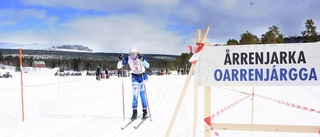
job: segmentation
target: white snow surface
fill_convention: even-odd
[[[139,119],[122,131],[121,129],[129,120],[132,113],[131,102],[132,98],[131,83],[131,77],[120,78],[111,75],[110,79],[104,79],[97,81],[94,76],[86,76],[84,71],[82,76],[73,76],[63,77],[53,76],[57,69],[47,69],[29,69],[29,73],[23,73],[23,92],[21,90],[21,85],[20,72],[11,71],[14,78],[0,78],[0,136],[3,137],[164,137],[166,133],[187,77],[179,75],[157,76],[149,76],[149,80],[146,86],[152,121],[148,120],[143,123],[138,129],[134,129],[134,125],[138,125]],[[304,110],[278,103],[276,101],[255,96],[254,103],[253,124],[260,124],[283,125],[299,125],[320,126],[320,113],[315,112],[320,110],[320,86],[296,87],[254,87],[254,94],[271,98],[314,109],[315,111]],[[251,108],[252,104],[251,97],[242,101],[226,111],[217,115],[216,112],[238,100],[246,96],[243,92],[251,94],[253,87],[212,87],[211,98],[211,112],[216,115],[211,121],[221,123],[251,124]],[[190,83],[171,133],[171,137],[189,137],[193,136],[192,130],[193,126],[194,91],[193,76]],[[218,132],[220,137],[319,137],[320,135],[316,133],[295,133],[279,132],[239,131],[213,130],[211,136],[217,136],[213,133]],[[199,96],[198,115],[196,136],[204,136],[204,130],[205,126],[203,112],[204,97],[203,88],[200,88]],[[24,121],[22,119],[22,93],[23,93]],[[139,100],[138,114],[141,114],[141,101]],[[124,86],[124,96],[122,95],[122,82]],[[123,108],[124,106],[125,118],[123,120]],[[122,98],[124,98],[124,105]]]

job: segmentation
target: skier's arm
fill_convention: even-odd
[[[123,66],[122,61],[118,61],[117,66],[118,69],[121,69]]]
[[[118,61],[117,68],[120,69],[127,64],[128,64],[128,57],[125,57],[125,59],[122,53],[119,57],[120,61]]]
[[[118,61],[117,68],[120,69],[127,64],[128,64],[128,58],[127,56],[124,60]]]
[[[138,59],[140,59],[144,67],[148,69],[150,66],[150,64],[146,61],[145,57],[140,54],[138,55]]]
[[[145,60],[143,61],[142,62],[143,66],[148,69],[150,66],[150,64]]]
[[[118,69],[120,69],[124,66],[123,63],[124,58],[124,54],[120,54],[118,58],[119,58],[120,61],[118,61],[117,66]]]

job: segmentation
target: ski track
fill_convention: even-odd
[[[39,114],[41,118],[41,116],[47,116],[55,118],[51,121],[43,124],[43,125],[33,128],[27,132],[22,133],[18,133],[12,137],[20,137],[29,136],[38,137],[49,136],[53,134],[54,133],[58,135],[67,136],[74,136],[72,135],[66,135],[66,133],[71,133],[69,132],[63,132],[73,128],[80,124],[85,122],[85,121],[89,119],[86,117],[97,117],[99,118],[98,114],[100,114],[111,107],[114,106],[113,103],[105,103],[104,101],[100,101],[92,105],[93,106],[95,107],[87,107],[87,109],[79,109],[82,111],[78,112],[74,112],[74,114],[79,114],[77,115],[69,115],[47,114]],[[61,88],[65,88],[64,91],[69,91],[69,93],[62,92],[61,96],[63,96],[63,94],[72,94],[75,90],[83,88],[84,84],[79,84],[79,86],[75,87],[73,87],[63,86],[67,83],[63,83],[62,85],[61,83]],[[88,129],[87,127],[86,130],[79,130],[75,136],[83,134],[87,131],[96,127],[100,126],[102,125],[91,125],[93,126],[88,125]],[[29,86],[28,88],[32,87],[36,87],[45,85],[49,85],[47,84],[43,84],[39,85]],[[109,98],[108,102],[112,101],[111,102],[116,100],[116,98]],[[79,80],[77,81],[71,81],[74,82],[82,82]],[[100,116],[100,118],[108,118],[106,117]],[[59,118],[63,118],[64,119],[59,119]],[[28,107],[25,108],[28,109]],[[81,114],[80,116],[78,115]]]
[[[47,124],[44,125],[38,128],[36,128],[26,133],[15,136],[18,137],[22,137],[26,136],[31,135],[35,137],[39,137],[48,136],[51,134],[57,132],[55,131],[59,131],[59,133],[63,133],[62,135],[65,136],[73,136],[71,135],[66,135],[65,133],[71,133],[69,132],[63,132],[69,129],[71,129],[84,122],[89,119],[85,117],[87,117],[94,116],[101,113],[107,106],[106,107],[104,103],[102,104],[94,105],[96,106],[89,109],[86,109],[86,111],[78,112],[74,114],[81,114],[81,116],[74,115],[66,116],[57,116],[54,115],[52,116],[56,118],[63,117],[63,119]],[[80,135],[86,133],[86,130],[92,129],[95,127],[100,126],[98,125],[88,125],[88,129],[84,130],[77,130],[76,135]],[[67,119],[65,117],[71,117]]]

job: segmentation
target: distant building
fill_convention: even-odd
[[[33,67],[36,68],[45,68],[46,66],[45,62],[43,61],[33,61]]]

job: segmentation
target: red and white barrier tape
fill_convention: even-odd
[[[189,62],[193,63],[191,64],[196,64],[197,61],[204,46],[204,43],[196,43],[197,46],[195,51],[191,58],[190,57]]]
[[[209,126],[212,131],[214,130],[211,125],[211,118],[212,120],[216,117],[217,117],[228,110],[237,105],[241,102],[250,97],[251,97],[251,95],[247,95],[249,96],[246,96],[239,100],[221,109],[214,114],[211,115],[213,116],[205,118],[204,120],[207,125],[208,126]],[[218,136],[219,136],[219,133],[218,132],[214,132],[215,135]]]
[[[305,106],[297,105],[296,104],[283,101],[279,100],[273,98],[260,95],[256,94],[252,94],[252,95],[245,96],[245,97],[225,107],[221,109],[214,114],[210,117],[205,118],[204,120],[207,125],[212,131],[214,130],[211,125],[211,118],[212,120],[216,117],[217,117],[233,107],[237,105],[244,100],[254,95],[265,99],[269,100],[285,105],[299,109],[304,110],[311,112],[320,113],[319,109],[318,111],[312,108],[309,108]],[[218,136],[219,136],[219,134],[218,132],[214,132],[215,135]],[[320,134],[320,129],[319,127],[318,133]]]
[[[273,98],[260,95],[255,94],[256,96],[269,100],[276,102],[280,104],[292,107],[299,109],[304,110],[311,112],[319,113],[320,115],[320,111],[318,109],[318,111],[312,108],[309,108],[305,106],[297,105],[296,104],[283,101],[279,100]],[[320,135],[320,128],[319,126],[318,132]]]
[[[255,94],[256,96],[269,100],[285,105],[299,109],[304,110],[308,110],[306,111],[318,113],[320,114],[320,113],[319,109],[318,111],[312,108],[309,108],[305,106],[297,105],[296,104],[283,101],[268,97],[260,95]]]

